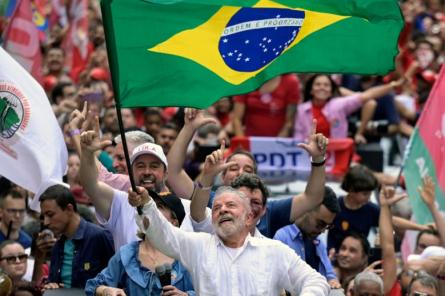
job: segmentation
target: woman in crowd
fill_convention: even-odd
[[[341,91],[351,93],[346,96],[341,96],[337,85],[329,75],[323,74],[318,74],[311,77],[306,83],[304,93],[304,103],[298,106],[298,110],[294,126],[294,138],[300,141],[306,141],[310,133],[313,119],[317,119],[317,133],[321,133],[329,138],[346,138],[348,135],[348,116],[359,109],[365,104],[390,92],[404,83],[404,79],[400,79],[383,85],[372,87],[363,92],[353,93],[349,91]],[[367,119],[368,122],[372,118],[372,114]],[[368,123],[362,121],[362,125]]]

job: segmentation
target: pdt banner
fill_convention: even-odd
[[[269,183],[282,183],[289,182],[301,179],[306,179],[310,172],[311,168],[310,160],[309,156],[305,150],[296,146],[301,142],[289,138],[267,137],[236,137],[231,140],[230,152],[243,149],[251,152],[255,158],[258,166],[258,174]],[[338,177],[344,175],[349,167],[349,163],[353,153],[353,141],[350,139],[330,139],[327,151],[327,160],[326,171],[330,177]]]

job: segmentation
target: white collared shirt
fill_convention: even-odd
[[[154,246],[166,255],[179,260],[190,272],[197,295],[222,295],[226,296],[245,295],[253,296],[266,295],[280,295],[281,290],[285,289],[295,294],[309,296],[328,295],[329,287],[325,279],[308,265],[291,249],[280,242],[265,238],[256,238],[248,235],[240,252],[232,258],[221,240],[215,234],[185,232],[173,226],[159,213],[154,202],[150,200],[143,208],[144,217],[149,218],[149,226],[145,230],[147,237]],[[142,224],[138,216],[138,225]]]

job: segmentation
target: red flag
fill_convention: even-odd
[[[75,80],[77,80],[78,74],[86,67],[89,55],[88,42],[88,4],[87,0],[72,0],[69,6],[68,15],[69,28],[68,32],[64,39],[62,46],[65,49],[67,60],[70,64],[68,66],[71,71],[71,77]]]
[[[50,28],[51,28],[57,24],[61,26],[62,27],[68,26],[67,13],[65,4],[65,0],[51,0],[51,6],[50,4],[51,9],[49,17],[49,24]]]
[[[11,18],[5,33],[4,42],[4,49],[17,61],[39,82],[41,82],[42,74],[42,55],[40,50],[39,37],[39,32],[33,21],[33,14],[30,0],[20,0]]]

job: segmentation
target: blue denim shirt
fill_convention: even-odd
[[[277,231],[273,238],[282,242],[287,245],[295,251],[302,259],[306,261],[305,254],[303,236],[301,232],[298,227],[294,224],[282,228]],[[323,242],[318,239],[314,239],[313,242],[316,248],[316,253],[320,260],[320,264],[317,271],[321,274],[328,280],[336,279],[337,278],[331,263],[327,254],[326,247]]]
[[[71,239],[75,245],[72,269],[72,288],[84,288],[87,280],[96,276],[101,270],[107,266],[109,259],[114,255],[114,246],[112,237],[110,233],[102,228],[81,218],[79,226],[74,235]],[[57,241],[52,250],[49,277],[49,282],[61,283],[61,274],[63,259],[64,245],[66,238],[63,236]]]
[[[103,285],[119,288],[123,289],[127,295],[136,295],[157,296],[161,295],[162,289],[158,276],[154,273],[142,265],[138,258],[139,242],[133,242],[121,247],[119,251],[111,258],[107,267],[93,279],[88,280],[85,289],[86,295],[91,296],[95,295],[96,288]],[[188,272],[179,262],[175,260],[172,267],[172,285],[189,295],[195,295],[192,283],[191,278]]]

